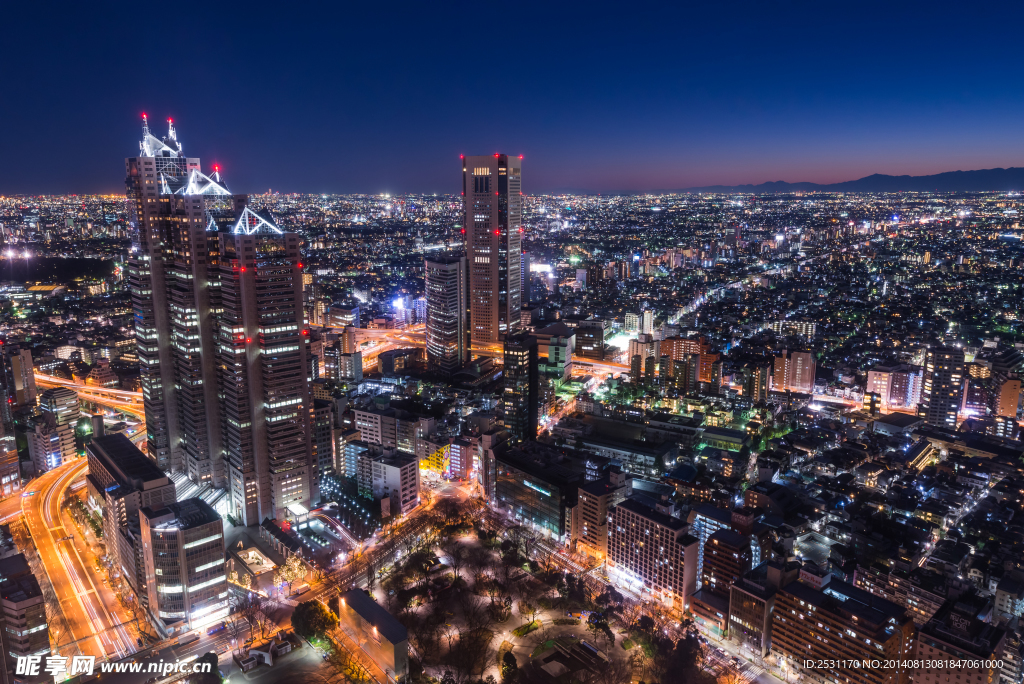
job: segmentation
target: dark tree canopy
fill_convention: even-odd
[[[310,600],[300,603],[295,609],[292,616],[292,625],[296,633],[307,638],[317,635],[322,635],[336,628],[338,624],[338,617],[319,601],[315,600]]]

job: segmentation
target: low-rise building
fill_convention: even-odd
[[[361,648],[385,674],[390,681],[404,681],[408,673],[408,630],[394,617],[361,589],[355,588],[340,594],[340,611],[339,618],[340,628],[361,647]]]

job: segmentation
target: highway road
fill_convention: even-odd
[[[101,598],[97,585],[98,579],[86,564],[79,548],[85,546],[74,527],[63,525],[61,513],[61,503],[70,484],[86,472],[87,459],[75,459],[31,481],[21,498],[23,512],[27,526],[71,632],[71,639],[61,638],[61,644],[76,640],[83,655],[93,655],[101,659],[117,659],[135,651],[135,641],[124,624],[126,618],[116,610],[111,611]]]
[[[66,387],[75,391],[78,395],[80,401],[86,401],[122,414],[134,416],[138,422],[131,425],[129,437],[136,446],[145,453],[147,437],[142,393],[122,390],[82,385],[77,383],[52,376],[36,373],[35,377],[37,386],[43,388]]]

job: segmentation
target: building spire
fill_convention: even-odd
[[[168,135],[169,139],[176,141],[176,134],[175,130],[173,126],[173,122],[172,118],[168,118],[167,121],[169,130]]]

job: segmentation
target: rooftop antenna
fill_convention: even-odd
[[[148,116],[144,113],[142,114],[143,122],[143,140],[139,142],[140,149],[145,156],[146,150],[146,142],[150,134],[148,126]]]
[[[213,167],[215,180],[219,183],[221,182],[219,174],[219,165],[215,164]]]
[[[172,140],[176,140],[176,134],[173,125],[173,120],[170,118],[167,119],[169,130],[168,137]]]

